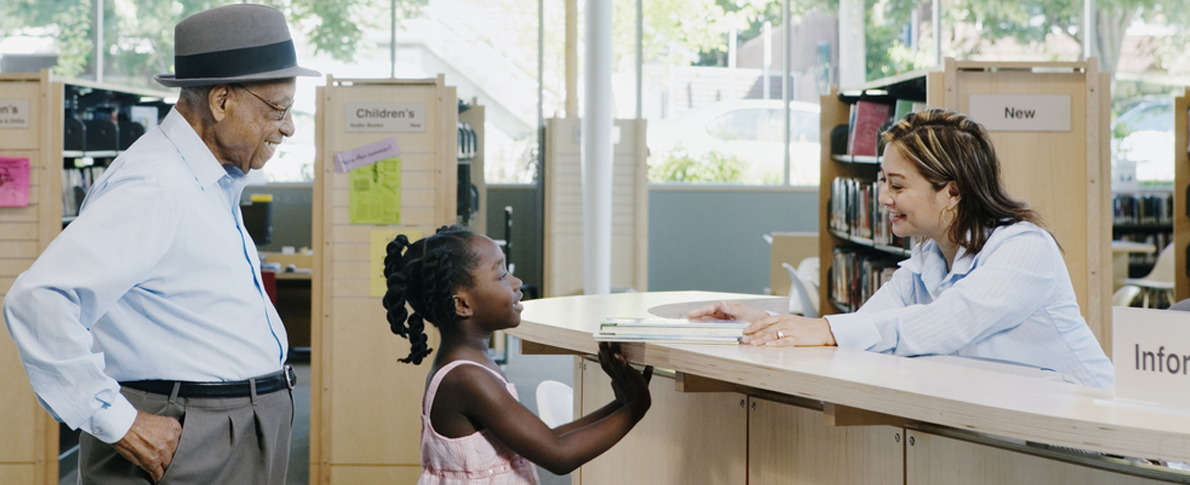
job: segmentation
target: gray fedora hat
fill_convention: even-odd
[[[295,48],[283,13],[275,8],[253,4],[233,4],[213,8],[190,16],[175,25],[175,74],[159,74],[153,78],[166,87],[187,87],[282,79],[300,76],[321,76],[319,72],[298,66]]]

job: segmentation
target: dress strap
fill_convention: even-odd
[[[459,359],[448,363],[436,372],[427,387],[423,400],[423,414],[428,416],[429,412],[432,407],[436,393],[441,382],[449,372],[462,365],[472,365],[477,366],[491,373],[507,387],[509,382],[498,372],[480,363],[472,361]]]

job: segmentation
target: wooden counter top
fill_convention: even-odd
[[[841,348],[761,348],[741,345],[641,344],[622,344],[626,356],[632,361],[761,391],[803,398],[903,418],[907,420],[1012,438],[1134,457],[1190,462],[1190,408],[1169,408],[1113,400],[1112,391],[925,360]],[[579,353],[595,354],[598,346],[592,337],[602,317],[682,316],[675,309],[692,308],[696,303],[730,299],[766,298],[755,295],[702,292],[660,292],[550,298],[525,302],[521,326],[507,332],[529,342]],[[660,307],[662,315],[650,314]]]

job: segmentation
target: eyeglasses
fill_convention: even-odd
[[[259,94],[241,84],[232,85],[243,90],[251,94],[259,100],[278,113],[275,121],[280,122],[284,120],[292,109],[295,103],[291,102],[287,107],[282,107],[268,100]]]

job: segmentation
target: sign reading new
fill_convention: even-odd
[[[1071,132],[1071,97],[1067,95],[997,95],[987,94],[981,95],[971,94],[968,101],[968,114],[990,131],[1047,132]]]

